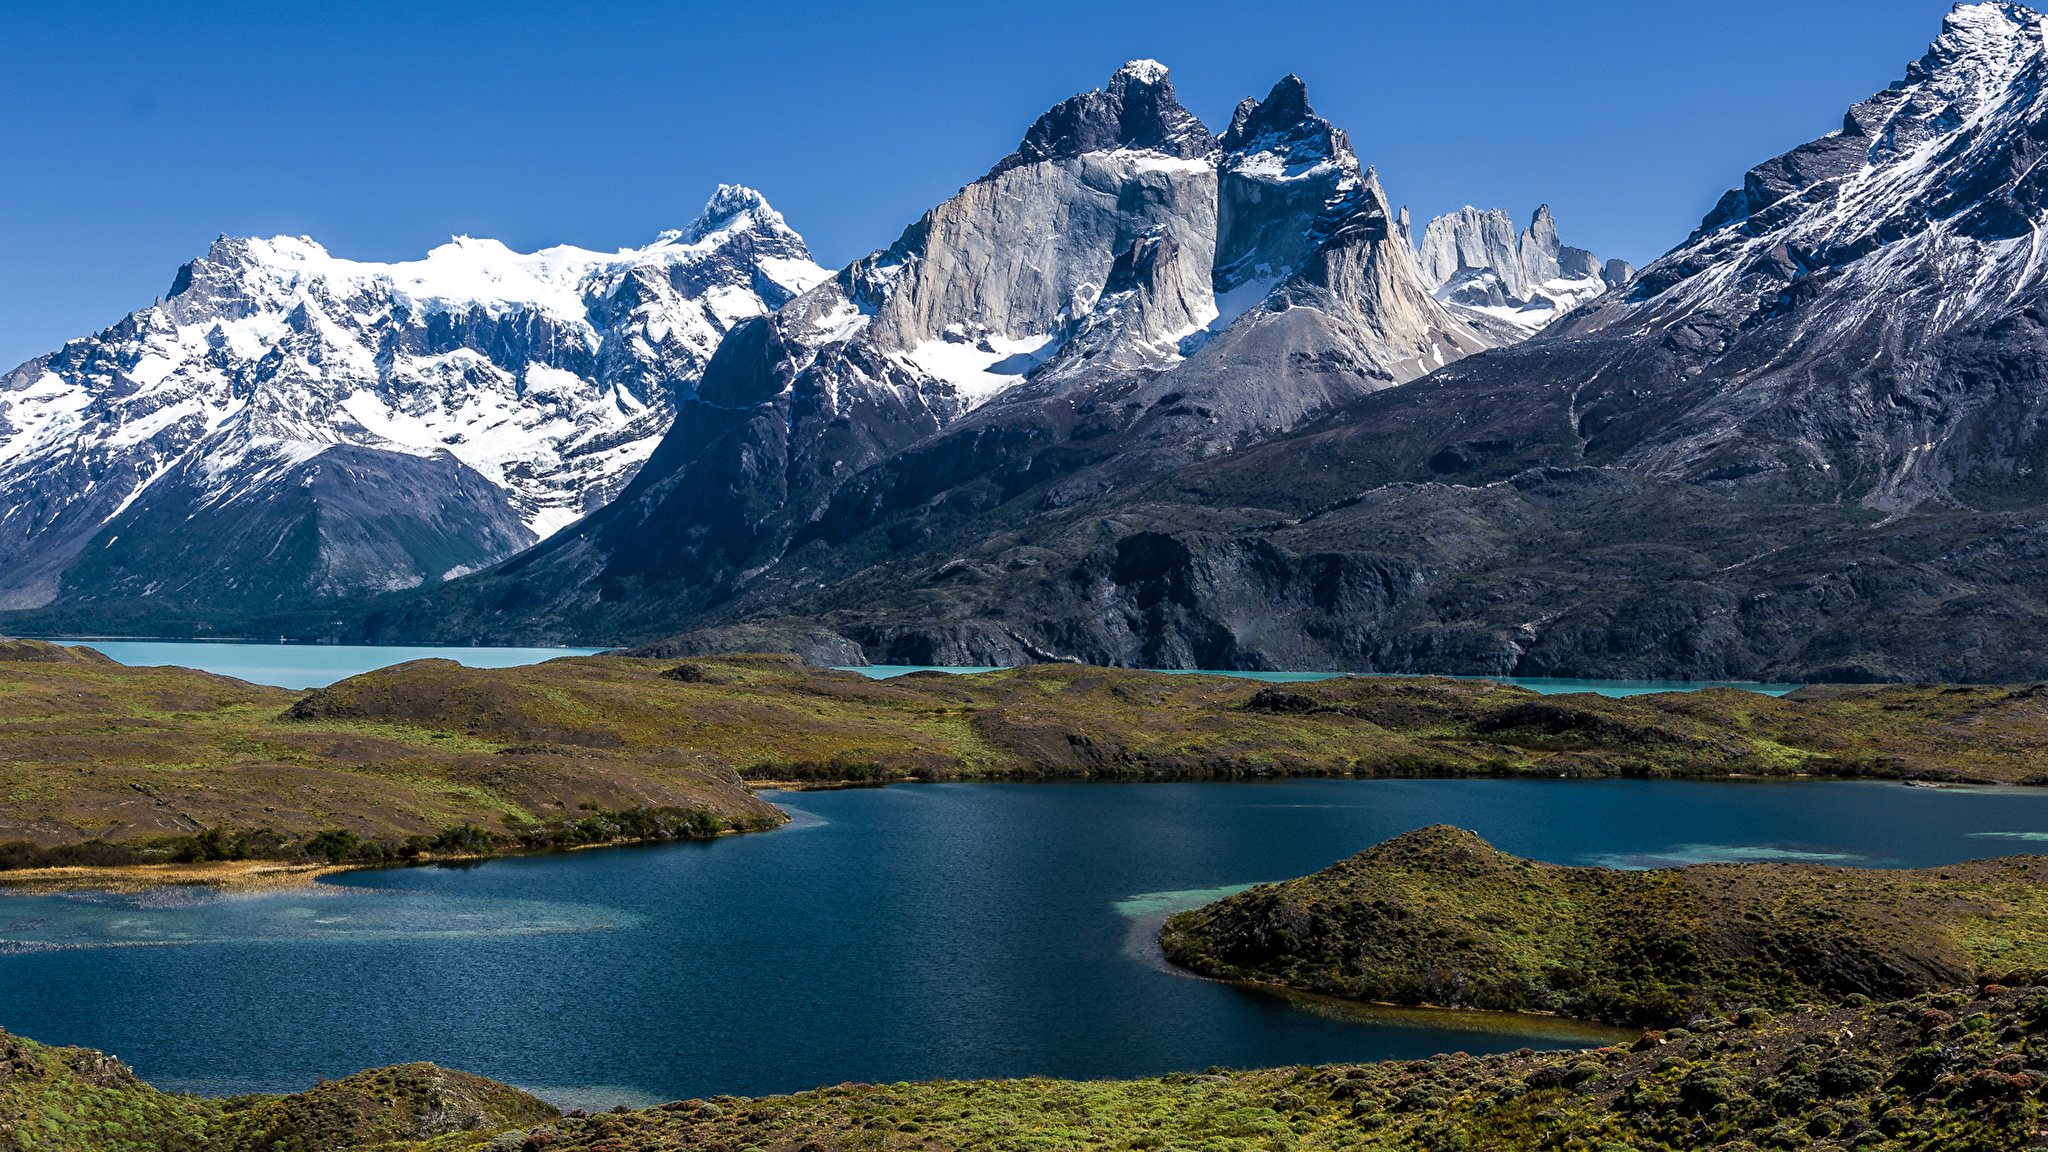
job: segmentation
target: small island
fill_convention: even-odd
[[[1658,1029],[1705,1018],[1762,1016],[1802,1001],[1892,1000],[1958,985],[2031,984],[2048,966],[2048,856],[2015,856],[1926,869],[1867,869],[1786,863],[1706,864],[1651,870],[1563,867],[1504,854],[1473,833],[1440,824],[1406,833],[1306,878],[1252,888],[1167,920],[1160,939],[1168,958],[1206,976],[1279,985],[1356,1000],[1492,1010],[1545,1012]]]

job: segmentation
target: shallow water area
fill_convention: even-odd
[[[0,900],[0,954],[178,945],[339,945],[416,940],[464,940],[544,934],[601,932],[636,927],[644,918],[638,914],[573,902],[505,899],[479,901],[453,894],[345,886],[316,885],[280,892],[220,892],[200,887],[161,888],[130,894],[85,891]]]
[[[1084,1078],[1548,1047],[1589,1047],[1602,1033],[1555,1018],[1387,1009],[1198,979],[1163,962],[1153,938],[1164,915],[1258,882],[1301,876],[1407,830],[1441,821],[1476,830],[1507,852],[1568,864],[1778,859],[1911,867],[2031,850],[2048,832],[2048,789],[1927,790],[1884,783],[1456,780],[1292,780],[1260,783],[944,784],[769,795],[798,817],[780,831],[701,842],[342,874],[311,889],[243,896],[161,890],[130,898],[87,894],[0,896],[0,936],[20,945],[0,958],[0,1027],[52,1043],[89,1045],[119,1054],[153,1082],[198,1090],[290,1090],[376,1066],[423,1059],[508,1081],[583,1108],[726,1093],[759,1095],[839,1082],[1043,1075]]]

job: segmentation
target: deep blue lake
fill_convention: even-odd
[[[1220,890],[1308,873],[1393,835],[1437,821],[1475,829],[1505,850],[1557,862],[1645,866],[1715,859],[1790,859],[1874,866],[1927,865],[2038,849],[2048,838],[2048,789],[1930,789],[1864,782],[1384,780],[1152,784],[949,784],[776,796],[800,818],[777,832],[698,843],[351,874],[297,893],[232,896],[197,894],[0,896],[0,1027],[49,1042],[109,1049],[160,1086],[208,1091],[293,1090],[370,1066],[424,1059],[509,1081],[566,1104],[636,1103],[723,1092],[758,1095],[833,1082],[1032,1074],[1085,1077],[1596,1043],[1597,1037],[1532,1020],[1537,1035],[1505,1029],[1499,1018],[1338,1010],[1179,975],[1158,959],[1150,935],[1166,909],[1200,903]]]

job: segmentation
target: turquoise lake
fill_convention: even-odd
[[[506,1080],[570,1107],[642,1103],[723,1092],[756,1095],[841,1082],[1027,1075],[1095,1077],[1599,1043],[1612,1034],[1531,1018],[1354,1010],[1196,979],[1165,965],[1152,939],[1163,915],[1249,884],[1307,874],[1402,831],[1441,821],[1476,830],[1505,850],[1561,863],[1642,867],[1710,860],[1794,860],[1877,867],[1935,864],[2037,850],[2048,840],[2048,788],[1927,789],[1872,782],[1717,782],[1445,780],[1300,780],[1263,783],[949,784],[774,795],[797,819],[774,832],[695,843],[348,874],[305,890],[244,896],[173,890],[141,895],[0,896],[0,1027],[49,1042],[109,1049],[161,1087],[216,1093],[297,1089],[368,1067],[422,1059]]]
[[[323,687],[346,677],[423,657],[452,659],[471,667],[502,667],[529,664],[564,656],[592,655],[604,650],[593,648],[557,648],[333,645],[234,641],[169,641],[47,637],[63,644],[88,644],[120,662],[133,665],[178,665],[292,689]],[[1600,680],[1491,677],[1546,693],[1589,691],[1614,696],[1727,686],[1781,695],[1798,687],[1794,684]],[[923,670],[969,673],[998,670],[992,667],[954,667],[878,665],[843,668],[881,679]],[[1268,682],[1294,682],[1330,679],[1343,673],[1317,672],[1224,672],[1215,673]]]

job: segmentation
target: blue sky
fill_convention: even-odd
[[[1393,3],[812,3],[698,4],[358,3],[6,5],[0,12],[0,157],[0,371],[149,304],[217,234],[306,234],[351,259],[412,259],[456,233],[495,237],[523,250],[561,242],[612,250],[688,222],[718,181],[759,187],[832,267],[875,248],[1009,151],[1038,112],[1072,93],[1100,86],[1123,59],[1152,56],[1169,64],[1184,103],[1219,130],[1235,102],[1292,71],[1419,220],[1470,203],[1526,215],[1550,202],[1565,242],[1641,264],[1677,242],[1747,167],[1837,126],[1844,107],[1895,80],[1933,37],[1949,4],[1932,0],[1793,0]]]

